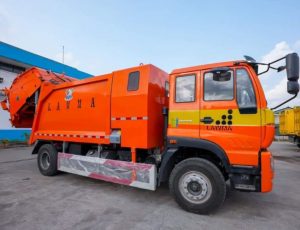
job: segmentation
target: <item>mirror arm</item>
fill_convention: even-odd
[[[257,75],[261,75],[269,71],[270,67],[270,64],[261,63],[257,63],[255,64],[262,65],[267,65],[268,67],[266,70],[260,73],[257,73]]]
[[[278,68],[272,67],[271,65],[286,58],[286,56],[283,57],[269,63],[262,63],[256,62],[253,64],[262,65],[268,66],[267,70],[266,70],[262,72],[257,74],[257,75],[261,75],[267,72],[271,69],[277,70],[278,71],[280,67]]]
[[[276,109],[280,107],[290,101],[296,98],[298,94],[299,93],[296,94],[292,97],[288,99],[280,104],[270,109],[272,110]]]
[[[287,55],[274,61],[269,63],[269,65],[273,64],[286,58]]]

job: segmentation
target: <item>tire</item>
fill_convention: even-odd
[[[218,168],[214,164],[207,160],[199,158],[190,158],[185,160],[184,160],[177,164],[172,171],[169,180],[169,186],[171,194],[174,196],[176,202],[185,210],[189,212],[200,214],[208,214],[214,211],[221,206],[225,199],[226,193],[226,185],[224,177]]]
[[[52,144],[45,144],[41,146],[38,152],[37,162],[40,173],[45,176],[53,176],[57,174],[58,174],[57,165],[57,151]]]

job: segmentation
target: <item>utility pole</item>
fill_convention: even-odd
[[[62,47],[62,62],[64,65],[64,44]]]

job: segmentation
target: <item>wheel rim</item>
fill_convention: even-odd
[[[195,204],[200,204],[206,202],[210,197],[212,193],[212,186],[210,181],[203,173],[195,171],[191,171],[184,174],[179,180],[179,190],[182,196],[188,201]]]
[[[48,153],[47,152],[43,152],[41,155],[40,162],[40,166],[41,164],[42,169],[47,170],[49,168],[50,164],[50,157]]]

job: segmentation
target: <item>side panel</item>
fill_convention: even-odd
[[[280,134],[282,135],[286,135],[287,133],[286,126],[286,122],[285,111],[282,111],[279,115],[279,126]]]
[[[288,135],[294,135],[295,133],[295,116],[294,109],[289,109],[284,111],[285,113],[285,125],[287,132]]]
[[[148,148],[147,136],[148,124],[148,88],[149,72],[150,70],[148,65],[114,72],[113,73],[112,100],[111,109],[112,129],[117,129],[121,130],[121,147],[140,148]],[[129,74],[139,71],[139,79],[138,86],[137,90],[128,91],[128,80]]]
[[[65,153],[58,153],[58,170],[75,174],[92,178],[116,183],[144,189],[153,190],[153,192],[156,188],[156,166],[149,164],[134,163],[115,160],[110,160],[93,157],[89,157],[76,155]]]
[[[294,107],[294,112],[295,128],[295,135],[300,136],[300,107]]]
[[[162,147],[164,139],[164,117],[162,112],[164,107],[168,107],[168,99],[165,88],[166,84],[166,81],[168,81],[168,74],[161,70],[151,65],[150,72],[149,92],[148,103],[148,118],[149,116],[148,125],[148,147]]]
[[[56,88],[45,98],[40,101],[38,108],[38,114],[33,128],[35,140],[36,139],[59,140],[92,143],[109,143],[110,127],[110,103],[111,79],[111,75],[106,75],[92,79],[65,84]]]

